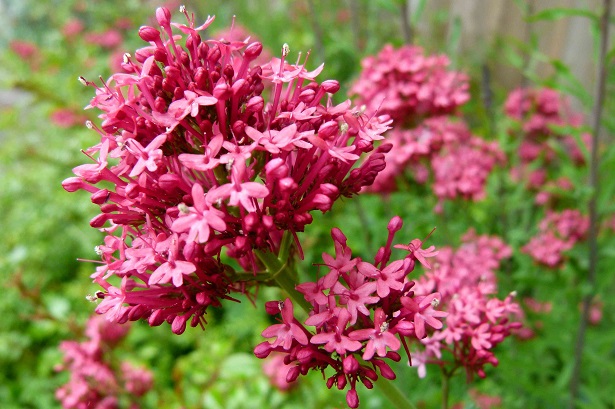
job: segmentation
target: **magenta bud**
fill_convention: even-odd
[[[271,346],[269,342],[265,341],[260,344],[256,346],[254,350],[254,354],[257,358],[262,359],[268,357],[271,352]]]
[[[265,171],[267,178],[273,180],[282,178],[288,174],[288,168],[283,159],[279,158],[274,158],[268,162],[265,166]]]
[[[231,128],[232,128],[234,135],[237,137],[244,134],[246,125],[244,121],[238,120],[233,123]]]
[[[109,216],[106,214],[99,214],[90,220],[90,226],[94,228],[100,228],[105,224],[108,219]]]
[[[281,311],[281,306],[282,302],[280,301],[269,301],[265,303],[265,309],[268,315],[276,315],[280,313]]]
[[[376,372],[370,368],[363,367],[364,371],[364,375],[368,378],[374,381],[378,380],[378,376]]]
[[[299,95],[299,100],[302,102],[307,103],[313,100],[315,95],[315,94],[314,90],[310,89],[303,89]]]
[[[219,100],[226,100],[232,97],[232,90],[226,82],[220,82],[220,83],[216,85],[213,91],[213,96]]]
[[[165,320],[164,311],[161,309],[157,309],[149,316],[148,320],[148,324],[153,327],[156,326],[160,326]]]
[[[196,296],[196,301],[201,305],[210,305],[211,303],[211,297],[205,292],[199,292]]]
[[[149,42],[154,42],[160,39],[160,32],[156,29],[152,27],[148,26],[142,26],[139,30],[139,35],[144,41]]]
[[[325,92],[333,94],[334,93],[338,92],[340,88],[340,85],[338,81],[334,80],[325,80],[321,85],[321,86]]]
[[[291,383],[297,380],[297,379],[300,374],[300,367],[298,366],[292,366],[294,367],[290,368],[286,376],[286,381],[287,383]]]
[[[250,213],[244,217],[243,224],[243,225],[248,232],[250,232],[255,231],[258,227],[260,223],[259,216],[255,213]]]
[[[336,383],[337,387],[339,390],[343,390],[345,387],[347,383],[347,380],[345,375],[343,374],[338,374],[336,377]]]
[[[231,88],[234,96],[242,96],[248,93],[249,91],[250,84],[244,79],[237,79],[233,84]]]
[[[392,380],[396,379],[396,375],[392,369],[387,363],[383,361],[378,359],[375,359],[371,362],[376,365],[380,370],[381,375],[386,379]]]
[[[356,358],[352,355],[348,355],[343,361],[343,365],[344,373],[349,374],[355,373],[359,368],[359,363]]]
[[[253,112],[262,111],[264,107],[264,101],[262,97],[260,96],[255,96],[251,98],[250,99],[246,105],[246,112]]]
[[[331,376],[333,377],[328,378],[326,382],[326,385],[328,389],[331,389],[333,385],[335,382],[335,376]]]
[[[280,189],[281,193],[286,194],[291,192],[297,189],[299,187],[293,179],[289,177],[286,177],[281,179],[278,182],[278,188]]]
[[[233,78],[234,74],[234,70],[232,66],[233,65],[228,64],[224,67],[223,72],[223,74],[226,79],[230,81]]]
[[[108,189],[102,189],[97,192],[91,195],[91,199],[92,203],[99,205],[101,205],[105,203],[109,200],[111,193]]]
[[[81,178],[77,177],[72,177],[65,179],[62,183],[62,187],[68,192],[74,192],[83,188],[84,184],[85,185]]]
[[[390,359],[395,362],[399,362],[401,359],[401,355],[395,351],[387,351],[386,358]]]
[[[172,329],[172,332],[178,335],[180,335],[185,331],[186,327],[187,319],[189,316],[189,314],[185,314],[183,315],[179,315],[175,316],[171,325]]]
[[[159,24],[163,27],[170,27],[170,24],[171,14],[168,8],[164,7],[160,7],[156,9],[156,18]]]
[[[395,233],[401,229],[403,224],[403,220],[398,216],[394,216],[390,221],[387,227],[387,228],[391,234]]]
[[[318,131],[318,136],[324,140],[327,140],[338,133],[339,129],[339,124],[335,121],[329,121],[324,123],[320,126],[320,127]]]
[[[355,409],[359,407],[359,400],[358,395],[355,389],[351,389],[347,392],[346,397],[346,401],[348,405],[350,408]]]
[[[168,78],[173,79],[177,79],[181,77],[181,73],[179,69],[175,67],[171,66],[166,66],[165,68],[165,72]]]
[[[177,175],[168,173],[159,177],[158,183],[161,188],[167,192],[171,192],[179,186],[181,182],[181,178]]]
[[[163,49],[158,48],[154,51],[153,55],[155,60],[160,62],[165,63],[167,62],[167,51]]]
[[[250,61],[254,59],[260,55],[261,53],[263,48],[262,43],[258,42],[255,42],[248,45],[244,52],[244,58],[250,60]]]
[[[367,389],[373,389],[373,382],[370,380],[366,378],[361,378],[361,380],[364,385]]]

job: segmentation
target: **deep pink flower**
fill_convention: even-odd
[[[290,299],[288,298],[283,302],[282,313],[283,324],[274,324],[263,331],[261,335],[266,338],[277,338],[270,344],[273,348],[281,345],[286,350],[290,350],[293,340],[296,340],[299,344],[304,345],[308,344],[308,338],[299,325],[296,324],[293,312],[293,305]]]
[[[375,311],[374,322],[374,328],[370,329],[357,330],[350,333],[349,338],[356,340],[369,340],[365,348],[365,351],[362,358],[365,360],[370,360],[376,352],[381,357],[385,357],[387,347],[396,352],[401,346],[400,340],[388,330],[388,325],[384,311],[380,308]]]

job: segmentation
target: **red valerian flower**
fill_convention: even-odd
[[[186,12],[186,24],[173,23],[170,11],[163,7],[156,10],[157,27],[141,26],[139,36],[148,44],[131,55],[125,53],[121,71],[98,85],[81,77],[82,84],[95,88],[95,94],[87,108],[99,110],[100,125],[86,124],[100,136],[100,142],[84,151],[89,162],[73,169],[76,176],[62,183],[67,191],[87,190],[100,211],[89,223],[104,232],[114,246],[99,246],[102,264],[92,278],[104,288],[97,311],[116,321],[145,319],[153,326],[168,322],[175,333],[183,332],[189,320],[191,326],[204,325],[207,308],[218,305],[233,292],[251,290],[244,278],[251,273],[257,282],[267,268],[259,257],[264,253],[280,254],[282,243],[293,243],[302,254],[297,234],[312,222],[312,211],[328,212],[341,196],[351,197],[370,184],[384,167],[384,155],[391,145],[373,146],[389,128],[389,117],[363,113],[348,101],[335,105],[331,96],[341,89],[336,80],[316,81],[323,66],[309,72],[305,62],[288,63],[290,50],[285,44],[280,57],[257,63],[264,47],[258,42],[205,39],[201,33],[214,22],[213,16],[200,25]]]
[[[402,358],[398,352],[402,345],[409,355],[408,343],[419,339],[431,331],[425,324],[433,329],[442,329],[442,323],[439,319],[446,317],[446,313],[436,310],[439,295],[416,296],[412,290],[414,283],[407,278],[415,266],[413,253],[409,253],[401,260],[389,261],[395,233],[401,229],[403,223],[399,217],[394,217],[387,227],[389,234],[386,245],[377,252],[374,265],[353,257],[346,238],[337,227],[331,232],[336,248],[336,259],[323,253],[324,267],[330,270],[315,283],[304,283],[295,287],[313,307],[303,324],[291,317],[290,298],[283,301],[283,324],[274,324],[262,334],[267,337],[277,337],[273,343],[267,341],[255,346],[254,353],[259,358],[265,358],[272,353],[285,354],[284,363],[292,368],[288,370],[287,381],[294,381],[301,374],[305,375],[311,369],[323,372],[330,367],[334,374],[326,380],[328,389],[334,386],[341,390],[348,388],[346,400],[349,407],[359,407],[359,398],[355,387],[359,380],[369,389],[380,376],[390,380],[397,376],[386,360],[397,362]],[[279,312],[278,302],[269,302],[266,306],[268,312]],[[435,254],[431,248],[422,255],[429,258]],[[289,335],[292,327],[294,332],[301,335]]]

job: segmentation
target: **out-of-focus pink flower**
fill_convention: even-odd
[[[113,49],[119,46],[123,42],[122,34],[118,31],[114,29],[111,29],[106,31],[99,33],[94,32],[86,34],[84,38],[86,42],[93,45],[97,45],[107,49]]]
[[[561,267],[564,261],[564,253],[574,247],[577,242],[585,239],[589,226],[589,221],[588,217],[583,215],[577,209],[568,209],[560,212],[548,211],[546,217],[539,223],[539,233],[534,237],[521,250],[528,254],[538,263],[551,268],[557,268]]]
[[[72,18],[65,23],[61,30],[62,34],[63,34],[67,41],[73,41],[76,37],[79,34],[83,31],[84,25],[81,20],[76,18]]]
[[[87,118],[85,115],[78,114],[73,111],[75,110],[64,108],[54,110],[51,114],[50,117],[51,122],[55,125],[62,128],[67,128],[79,125],[83,125]]]
[[[498,396],[493,396],[484,394],[475,389],[470,389],[469,393],[476,405],[480,409],[493,409],[500,408],[502,404],[502,399]]]
[[[452,113],[459,106],[469,100],[469,90],[468,77],[464,74],[448,70],[449,60],[445,55],[426,56],[420,47],[412,46],[404,46],[397,49],[390,45],[386,45],[377,56],[368,56],[362,62],[362,73],[350,90],[350,95],[356,95],[358,104],[364,104],[370,113],[388,114],[395,122],[395,126],[416,123],[421,118]]]
[[[61,342],[60,349],[64,355],[63,363],[56,367],[56,371],[70,371],[70,378],[68,383],[60,387],[56,392],[56,397],[65,409],[108,408],[116,408],[121,396],[129,396],[132,401],[140,397],[152,388],[152,373],[145,369],[138,369],[127,363],[123,362],[117,365],[113,356],[113,350],[126,335],[130,327],[111,322],[100,316],[94,316],[87,322],[85,333],[88,339],[82,342],[70,341]]]
[[[563,160],[569,160],[576,166],[584,166],[586,162],[585,154],[589,149],[591,140],[590,135],[581,132],[580,128],[583,122],[583,118],[580,114],[573,112],[568,99],[554,90],[546,88],[529,89],[516,89],[509,94],[504,108],[507,115],[518,122],[517,128],[509,131],[520,138],[518,154],[522,164],[510,174],[514,179],[526,181],[528,187],[537,192],[536,203],[542,205],[548,206],[551,201],[551,196],[548,185],[553,182],[555,175],[560,175],[559,168]],[[560,145],[562,149],[555,149],[554,144]],[[538,171],[541,177],[536,177]]]
[[[285,391],[297,386],[298,382],[296,380],[288,381],[288,376],[294,365],[288,365],[284,363],[285,354],[274,352],[272,352],[268,357],[264,359],[263,366],[263,371],[268,377],[272,385],[281,390]]]

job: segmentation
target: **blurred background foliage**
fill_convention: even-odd
[[[97,211],[85,193],[67,194],[60,184],[83,159],[80,150],[95,143],[97,135],[83,127],[85,119],[96,120],[95,113],[82,110],[93,94],[76,80],[81,75],[89,79],[108,76],[123,54],[144,45],[136,33],[139,25],[152,24],[155,7],[165,4],[175,11],[180,3],[149,0],[25,0],[0,2],[0,225],[3,233],[0,237],[0,407],[5,408],[59,408],[53,393],[69,376],[53,369],[62,359],[57,345],[64,339],[82,339],[83,325],[95,307],[85,298],[99,289],[88,279],[94,265],[77,259],[95,259],[94,247],[102,236],[87,224]],[[286,42],[294,53],[310,50],[311,69],[326,61],[322,78],[338,78],[345,91],[358,74],[362,57],[376,53],[386,43],[401,45],[410,38],[429,53],[448,53],[455,69],[471,74],[472,98],[463,111],[475,134],[499,141],[509,155],[517,151],[507,132],[511,125],[500,107],[510,89],[523,85],[550,86],[573,97],[577,108],[589,118],[594,96],[594,75],[597,2],[565,2],[584,13],[567,12],[536,1],[493,1],[486,7],[482,1],[319,0],[219,1],[185,1],[186,8],[201,20],[211,13],[218,16],[208,35],[227,28],[235,18],[275,56]],[[305,278],[313,275],[322,252],[332,252],[329,229],[340,225],[357,255],[371,255],[386,238],[386,222],[394,215],[401,215],[407,224],[398,237],[399,242],[425,237],[437,226],[428,244],[458,245],[460,236],[472,226],[479,232],[501,235],[516,251],[500,278],[502,295],[512,291],[554,304],[551,315],[527,315],[536,336],[529,341],[509,340],[499,348],[500,367],[489,369],[487,379],[468,386],[463,376],[453,379],[451,397],[469,408],[477,407],[468,388],[501,398],[504,408],[561,408],[566,402],[587,257],[584,244],[570,252],[567,266],[556,272],[546,271],[517,250],[535,233],[541,215],[525,187],[511,183],[502,170],[490,177],[488,200],[479,203],[449,202],[440,216],[432,213],[437,200],[424,186],[384,198],[368,195],[339,202],[330,214],[317,215],[302,238],[307,259],[298,266]],[[272,388],[252,350],[271,319],[245,299],[241,304],[227,303],[224,308],[210,313],[207,330],[191,329],[177,337],[165,326],[154,328],[136,322],[120,353],[122,357],[153,369],[156,387],[145,399],[146,408],[239,408],[344,407],[344,393],[324,389],[320,374],[314,373],[289,393]],[[612,387],[606,387],[615,377],[614,273],[615,241],[611,234],[601,236],[598,297],[604,304],[602,322],[589,329],[583,372],[582,408],[615,408]],[[399,365],[397,385],[420,407],[432,408],[440,401],[438,373],[433,369],[425,380],[419,380],[414,369]],[[602,216],[613,213],[615,149],[606,149],[601,171],[605,181],[600,198]],[[571,166],[563,169],[576,187],[567,199],[582,206],[588,198],[587,174]],[[613,98],[607,99],[604,126],[607,145],[615,131]],[[363,407],[387,407],[387,400],[376,392],[362,395]],[[261,288],[259,301],[280,298],[277,289]],[[615,91],[615,70],[608,71],[607,96]],[[81,32],[70,33],[70,23],[78,20],[84,25]],[[549,37],[555,26],[564,35]],[[558,46],[562,36],[571,40]],[[582,32],[582,40],[570,34]],[[574,59],[575,52],[588,57]]]

